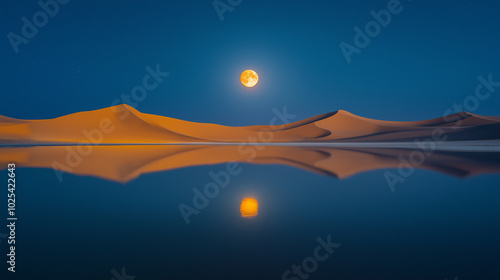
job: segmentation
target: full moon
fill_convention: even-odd
[[[246,87],[254,87],[258,82],[258,75],[255,71],[251,70],[245,70],[241,75],[240,79],[242,84]]]

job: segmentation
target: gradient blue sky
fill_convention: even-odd
[[[36,1],[5,1],[1,2],[0,15],[2,32],[1,49],[0,114],[18,118],[51,118],[75,112],[106,107],[122,94],[129,94],[133,87],[142,83],[146,65],[157,66],[171,74],[136,107],[140,111],[200,122],[211,122],[229,125],[267,124],[272,116],[272,109],[286,107],[300,119],[340,109],[371,118],[394,120],[416,120],[436,117],[474,92],[478,76],[492,74],[494,80],[500,80],[500,3],[496,1],[440,1],[402,0],[403,12],[393,16],[391,21],[369,45],[347,63],[339,47],[340,42],[353,43],[355,25],[363,28],[372,18],[370,11],[386,8],[388,1],[273,1],[245,0],[231,12],[224,13],[224,21],[220,20],[211,1],[69,1],[27,44],[20,45],[16,55],[6,35],[10,32],[21,34],[22,16],[31,19],[40,8]],[[500,89],[473,112],[484,115],[500,115]],[[257,87],[250,90],[240,86],[239,75],[244,69],[255,69],[261,78]]]

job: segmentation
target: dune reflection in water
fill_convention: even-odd
[[[48,146],[0,147],[0,166],[6,167],[8,163],[15,162],[18,167],[53,168],[62,172],[55,172],[61,176],[65,173],[97,177],[109,180],[125,183],[134,179],[143,174],[194,166],[219,164],[234,161],[243,163],[264,164],[282,164],[342,179],[367,171],[379,169],[389,169],[401,167],[403,163],[411,161],[411,154],[416,150],[406,149],[374,148],[341,148],[297,146],[266,146],[254,153],[242,153],[238,146],[222,145],[133,145],[121,146],[92,146],[83,153],[78,152],[78,146]],[[464,177],[486,173],[500,173],[500,152],[457,152],[435,151],[431,155],[427,156],[422,164],[412,166],[416,168],[431,170],[459,177]]]

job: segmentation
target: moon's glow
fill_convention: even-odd
[[[251,70],[245,70],[241,75],[240,79],[242,84],[246,87],[253,87],[257,84],[258,80],[258,75],[255,71]]]
[[[241,204],[240,208],[241,216],[246,218],[255,217],[258,213],[258,201],[254,198],[244,198]]]

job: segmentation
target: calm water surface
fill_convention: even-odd
[[[500,174],[474,176],[463,179],[427,170],[417,170],[391,190],[384,176],[386,169],[363,172],[342,180],[293,167],[274,164],[263,165],[245,164],[231,166],[238,174],[229,176],[228,185],[204,200],[197,197],[198,208],[192,204],[198,190],[203,193],[205,184],[215,181],[209,174],[227,170],[227,163],[184,168],[142,175],[126,184],[89,176],[65,174],[61,183],[52,169],[17,167],[17,229],[16,275],[5,279],[129,279],[212,279],[437,279],[500,279]],[[194,212],[186,220],[179,208],[182,203]],[[0,239],[1,252],[7,251],[6,239]],[[3,169],[0,174],[6,181],[7,171]],[[6,256],[2,253],[4,268]]]

